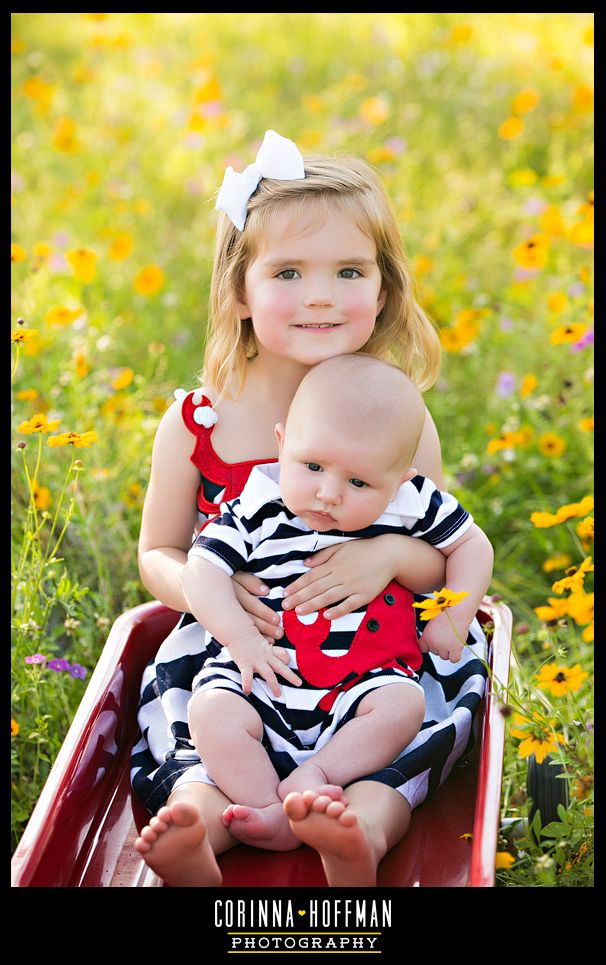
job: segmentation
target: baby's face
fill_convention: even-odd
[[[280,493],[288,509],[302,519],[310,529],[320,532],[335,530],[352,532],[366,528],[382,514],[393,498],[400,484],[415,475],[415,470],[404,471],[394,452],[390,440],[356,437],[355,432],[335,431],[328,416],[321,424],[305,424],[298,419],[295,426],[289,421],[287,433],[282,426],[276,428],[280,451]]]

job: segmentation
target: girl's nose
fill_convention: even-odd
[[[304,303],[306,307],[314,308],[315,307],[329,307],[334,305],[334,296],[329,284],[317,281],[309,287],[305,294]]]

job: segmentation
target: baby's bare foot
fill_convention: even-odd
[[[313,790],[319,795],[325,795],[334,800],[341,800],[345,803],[348,803],[341,786],[334,784],[327,783],[325,772],[312,761],[307,761],[298,767],[278,785],[278,795],[283,802],[288,794],[294,791],[302,792],[306,790]]]
[[[206,834],[206,827],[199,812],[191,803],[177,802],[160,809],[157,816],[151,818],[149,825],[143,828],[134,845],[145,861],[164,881],[173,886],[198,887],[209,887],[221,885],[222,876]]]
[[[332,800],[328,795],[321,795],[311,789],[302,793],[292,792],[285,798],[283,806],[293,832],[300,840],[317,850],[320,855],[329,887],[376,887],[377,863],[364,828],[356,813],[342,800]]]
[[[253,808],[245,805],[231,804],[223,811],[222,819],[224,826],[228,828],[231,834],[241,842],[257,847],[272,850],[291,850],[300,846],[300,841],[292,832],[280,801],[262,808]]]

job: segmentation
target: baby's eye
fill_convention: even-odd
[[[369,487],[367,483],[359,479],[350,479],[350,483],[356,488],[364,488]]]
[[[292,280],[298,276],[298,272],[293,269],[285,269],[278,273],[277,277],[287,280]]]
[[[350,279],[358,277],[362,277],[361,273],[358,269],[354,268],[343,268],[339,273],[340,276],[347,279]]]
[[[322,471],[322,467],[318,464],[312,463],[306,463],[306,467],[312,472],[318,472]]]

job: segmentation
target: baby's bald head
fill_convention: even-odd
[[[305,375],[291,403],[286,424],[286,432],[297,423],[301,424],[320,423],[325,429],[328,424],[337,438],[354,436],[362,449],[368,440],[384,439],[393,450],[393,461],[405,471],[410,467],[424,426],[425,408],[421,393],[411,380],[396,366],[372,356],[359,353],[334,357],[316,365]]]

